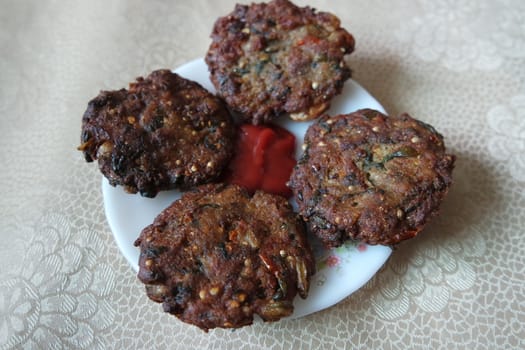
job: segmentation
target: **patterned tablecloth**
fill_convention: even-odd
[[[214,19],[233,10],[235,0],[149,1],[29,1],[3,0],[0,12],[0,194],[0,348],[143,349],[157,348],[260,349],[407,349],[525,349],[525,2],[520,0],[476,1],[383,1],[313,0],[296,2],[336,13],[356,39],[356,52],[349,57],[354,79],[374,95],[392,115],[407,112],[434,125],[445,136],[449,150],[457,155],[455,182],[438,216],[419,237],[400,245],[380,272],[364,287],[334,307],[300,319],[267,324],[260,323],[237,330],[213,330],[207,334],[162,312],[161,306],[148,300],[132,269],[119,252],[104,215],[100,173],[94,164],[86,164],[78,150],[81,117],[88,101],[102,89],[117,89],[157,68],[173,68],[205,54]]]

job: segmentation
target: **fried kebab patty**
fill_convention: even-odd
[[[222,101],[210,93],[197,83],[183,78],[167,70],[157,70],[145,78],[139,78],[126,89],[115,91],[102,91],[97,97],[90,101],[83,117],[80,149],[84,154],[86,161],[91,162],[98,159],[99,168],[113,186],[122,185],[127,192],[134,193],[138,192],[147,197],[154,197],[159,191],[177,188],[186,188],[216,180],[232,155],[236,132],[230,115]]]
[[[212,41],[206,59],[211,75],[211,79],[219,95],[223,97],[229,106],[246,120],[256,124],[270,121],[284,114],[289,114],[294,120],[308,120],[318,116],[328,109],[331,99],[341,92],[345,81],[350,78],[351,72],[344,60],[344,56],[354,51],[354,37],[341,27],[339,19],[330,13],[318,12],[309,7],[298,7],[287,0],[275,0],[268,3],[253,4],[249,6],[237,5],[232,13],[216,20],[211,37]]]
[[[313,233],[318,236],[327,247],[336,247],[351,239],[363,241],[370,244],[392,245],[417,235],[428,220],[438,212],[439,206],[452,182],[451,175],[456,157],[446,153],[442,136],[431,126],[404,114],[397,117],[390,117],[373,110],[365,109],[349,114],[330,117],[325,115],[309,127],[305,136],[305,151],[293,172],[289,184],[295,195],[300,213]]]
[[[164,310],[176,316],[183,321],[197,326],[205,330],[216,327],[235,328],[251,324],[255,313],[266,321],[275,321],[293,313],[293,300],[297,293],[303,298],[307,296],[310,278],[315,268],[313,256],[305,236],[304,222],[292,210],[288,202],[282,197],[257,191],[251,198],[246,191],[235,185],[207,184],[186,193],[160,214],[151,225],[143,230],[134,246],[140,246],[139,279],[146,284],[146,291],[150,299],[163,304]]]

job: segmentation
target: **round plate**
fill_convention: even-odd
[[[308,298],[304,300],[299,297],[294,300],[295,310],[292,318],[300,317],[332,306],[351,294],[367,282],[385,262],[391,253],[391,248],[384,246],[371,246],[359,243],[349,242],[340,247],[329,250],[323,248],[314,238],[311,242],[315,254],[317,271],[312,280]],[[153,199],[125,193],[121,187],[112,187],[104,177],[102,187],[106,216],[118,246],[122,253],[136,271],[138,270],[139,249],[132,245],[144,227],[150,225],[157,215],[181,195],[178,190],[161,192]],[[384,112],[383,107],[365,90],[353,80],[347,80],[342,93],[333,100],[328,114],[333,115],[352,112],[361,108],[371,108]],[[197,59],[178,68],[174,71],[183,77],[196,81],[212,92],[215,90],[210,81],[207,67],[203,59]],[[293,133],[296,138],[296,158],[299,159],[303,137],[308,127],[312,122],[295,122],[282,117],[278,124]]]

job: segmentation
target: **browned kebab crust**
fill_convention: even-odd
[[[306,239],[304,224],[284,198],[259,191],[251,197],[246,191],[235,185],[207,184],[187,192],[159,215],[152,224],[143,230],[135,245],[140,247],[139,270],[138,278],[145,284],[149,298],[163,304],[164,310],[176,316],[183,321],[197,326],[204,330],[217,327],[235,328],[251,324],[255,313],[266,321],[274,321],[291,314],[293,310],[293,300],[297,293],[303,298],[307,296],[310,278],[315,268],[313,255]]]
[[[393,118],[368,108],[350,114],[334,116],[322,116],[309,127],[305,136],[305,151],[294,170],[289,185],[293,190],[300,212],[310,230],[321,239],[326,247],[336,247],[351,239],[373,244],[392,245],[415,236],[422,230],[426,222],[438,212],[439,207],[451,184],[455,156],[446,153],[443,138],[433,127],[406,114]]]
[[[159,191],[177,188],[187,188],[212,181],[218,178],[232,155],[236,131],[232,119],[223,102],[197,83],[183,78],[168,70],[157,70],[145,78],[137,78],[136,82],[130,83],[129,90],[103,91],[89,103],[82,122],[81,144],[79,148],[84,154],[86,161],[98,160],[100,170],[113,186],[122,185],[127,192],[134,193],[138,192],[147,197],[154,197]]]
[[[353,52],[355,43],[353,36],[340,26],[340,20],[333,14],[318,11],[309,7],[299,7],[287,0],[275,0],[270,2],[236,6],[233,12],[216,20],[211,37],[212,42],[207,53],[206,58],[212,81],[219,95],[223,97],[229,106],[246,120],[256,124],[268,122],[284,114],[289,114],[294,120],[305,120],[315,118],[328,109],[331,99],[341,93],[345,81],[350,78],[351,72],[344,60],[344,56]]]

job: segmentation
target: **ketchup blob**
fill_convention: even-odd
[[[252,193],[259,189],[269,193],[281,195],[287,197],[291,197],[292,193],[290,189],[286,186],[296,162],[294,155],[295,153],[295,136],[283,128],[273,125],[259,126],[248,124],[240,125],[240,130],[236,147],[236,153],[230,163],[226,177],[225,182],[238,185],[246,189]]]

